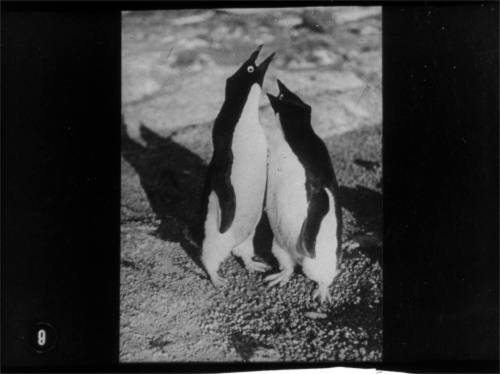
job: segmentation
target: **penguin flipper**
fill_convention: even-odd
[[[223,182],[214,184],[214,190],[216,194],[219,201],[220,211],[220,226],[219,231],[221,234],[227,231],[230,227],[234,219],[235,213],[236,204],[236,200],[234,190],[232,184],[228,181]]]
[[[315,258],[315,247],[317,234],[318,234],[323,217],[329,212],[329,203],[328,196],[324,189],[325,188],[315,188],[310,190],[310,196],[307,215],[302,225],[297,245],[297,249],[299,254],[312,258]]]

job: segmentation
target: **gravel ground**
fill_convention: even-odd
[[[156,12],[128,12],[123,15],[123,59],[122,198],[121,313],[120,358],[122,362],[187,361],[377,361],[382,360],[382,244],[381,91],[380,8],[343,7],[311,9],[237,10]],[[259,43],[265,43],[263,57],[276,50],[277,54],[266,77],[265,89],[276,93],[275,77],[279,77],[313,107],[313,127],[326,143],[339,181],[345,223],[342,271],[331,287],[333,305],[321,306],[310,299],[314,284],[298,271],[287,285],[270,289],[265,287],[262,274],[249,274],[235,258],[231,257],[222,265],[221,272],[229,281],[228,287],[218,291],[211,285],[199,264],[199,250],[190,239],[197,225],[201,189],[212,150],[210,139],[212,122],[222,104],[224,81]],[[270,252],[272,236],[265,214],[254,240],[258,254],[276,268],[276,263]],[[266,131],[274,131],[269,105],[264,98],[261,104],[261,121]]]

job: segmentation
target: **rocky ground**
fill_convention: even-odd
[[[164,361],[377,361],[382,359],[382,195],[381,14],[379,7],[343,7],[331,8],[190,10],[123,13],[122,68],[122,220],[120,358],[123,362]],[[190,239],[190,232],[196,224],[201,189],[212,150],[210,138],[212,123],[223,100],[225,81],[261,42],[264,46],[261,57],[277,51],[266,77],[263,89],[275,93],[277,77],[313,107],[313,127],[326,143],[340,184],[345,224],[342,271],[331,288],[333,305],[321,306],[310,300],[314,284],[297,271],[289,283],[281,288],[266,289],[261,274],[248,274],[236,259],[230,257],[220,269],[230,285],[222,290],[215,290],[198,263],[199,250]],[[272,235],[264,215],[254,240],[259,255],[276,267],[270,251]],[[261,121],[268,134],[275,130],[269,103],[263,94],[260,111]]]

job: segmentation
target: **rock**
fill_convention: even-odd
[[[367,25],[360,30],[360,34],[363,36],[379,34],[380,32],[381,31],[377,28],[373,26],[369,25]]]
[[[275,37],[271,34],[266,32],[261,34],[255,39],[255,43],[258,44],[266,44],[270,43],[275,40]]]
[[[184,49],[189,49],[204,48],[209,46],[208,42],[202,39],[198,38],[194,38],[192,39],[182,39],[176,43],[175,48]]]
[[[209,55],[205,54],[201,54],[193,50],[183,50],[177,53],[175,60],[172,64],[173,67],[180,68],[188,68],[189,71],[199,71],[205,66],[210,65],[214,62]]]
[[[231,29],[227,26],[225,25],[218,25],[211,33],[212,39],[216,41],[217,40],[225,39],[227,36],[230,30]]]
[[[332,52],[329,51],[324,49],[320,49],[312,52],[311,55],[314,61],[318,63],[320,65],[332,65],[338,62],[339,62],[339,57]]]
[[[133,101],[137,101],[143,98],[143,97],[151,95],[158,91],[161,87],[159,83],[152,79],[148,77],[142,76],[144,77],[134,77],[128,80],[128,83],[125,89],[122,90],[122,103],[126,104]]]
[[[335,20],[338,24],[342,24],[359,21],[365,18],[376,16],[379,16],[381,13],[381,6],[375,7],[340,7],[339,10],[335,16]]]
[[[348,100],[350,101],[345,101],[343,104],[348,111],[358,118],[370,118],[370,114],[367,109],[360,105],[359,102],[354,102],[356,101]]]
[[[316,67],[316,64],[312,62],[306,61],[307,60],[300,58],[302,59],[293,59],[289,61],[287,67],[290,69],[298,69],[296,70],[303,69],[311,69]]]
[[[197,58],[195,62],[189,67],[189,71],[196,72],[200,71],[208,66],[213,64],[213,61],[208,54],[200,54]]]
[[[291,27],[289,28],[295,27],[301,24],[302,23],[302,19],[301,17],[293,16],[288,16],[286,17],[280,18],[277,23],[279,25],[285,27]]]
[[[330,89],[338,91],[345,91],[355,89],[364,86],[364,82],[355,74],[351,72],[347,72],[338,74],[329,73],[330,78],[329,80],[326,73],[324,78],[328,79],[331,83]],[[321,77],[320,80],[323,80],[323,77]]]
[[[382,59],[380,53],[375,51],[371,51],[369,52],[361,53],[353,57],[357,64],[357,68],[362,74],[366,78],[371,78],[375,82],[380,82],[380,77],[382,69]]]
[[[335,28],[336,23],[332,16],[330,12],[312,8],[305,10],[302,14],[302,23],[300,26],[307,28],[315,32],[321,33],[330,32]]]
[[[174,41],[176,39],[173,36],[169,35],[162,37],[160,41],[160,42],[166,44],[168,44]]]
[[[351,60],[354,59],[358,58],[360,56],[360,52],[358,50],[354,49],[354,50],[347,51],[346,55],[347,59]]]
[[[161,88],[161,84],[150,76],[150,72],[153,66],[157,63],[162,54],[156,53],[150,53],[139,56],[127,56],[122,59],[122,103],[126,104],[130,102],[140,100],[145,96],[152,95]]]
[[[144,123],[153,131],[160,132],[165,136],[173,130],[190,125],[210,121],[216,116],[224,98],[225,79],[234,72],[234,67],[223,68],[214,66],[208,74],[202,72],[189,72],[185,69],[179,69],[179,73],[172,74],[165,86],[165,94],[156,96],[146,103],[139,105],[124,107],[124,115],[128,122],[132,118],[134,124]],[[198,104],[193,106],[193,101]]]
[[[172,21],[173,25],[179,26],[190,25],[200,23],[206,21],[214,16],[214,12],[210,11],[199,14],[191,15],[177,18]]]
[[[247,15],[256,14],[269,13],[269,10],[265,8],[225,8],[221,9],[218,9],[218,11],[228,13],[239,15]]]
[[[307,318],[314,319],[323,319],[327,317],[328,316],[324,313],[319,312],[315,312],[311,311],[312,312],[307,312],[304,314]]]
[[[175,67],[181,67],[193,64],[196,61],[198,54],[197,52],[190,50],[182,50],[176,53],[175,60],[172,65]]]

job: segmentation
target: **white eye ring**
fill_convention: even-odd
[[[254,71],[254,67],[253,66],[249,66],[248,65],[247,70],[249,73],[253,73]]]

